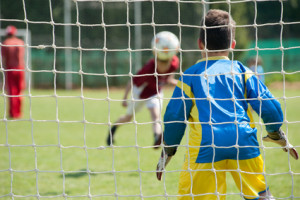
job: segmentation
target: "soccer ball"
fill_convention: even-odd
[[[161,60],[165,61],[168,60],[178,53],[179,47],[179,41],[176,35],[172,33],[167,31],[157,33],[152,40],[151,44],[153,51],[154,56],[157,56],[158,59]]]

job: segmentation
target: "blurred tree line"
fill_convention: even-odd
[[[16,0],[12,1],[6,0],[0,2],[1,20],[1,28],[5,28],[8,25],[12,24],[19,28],[27,28],[31,31],[32,41],[32,46],[45,45],[55,45],[58,47],[64,47],[64,26],[72,26],[72,47],[82,47],[90,52],[94,51],[104,54],[103,47],[112,50],[118,50],[118,52],[111,51],[106,53],[107,58],[112,60],[113,65],[121,65],[115,61],[118,57],[117,53],[123,52],[129,56],[134,56],[134,52],[128,54],[128,48],[135,49],[134,43],[135,39],[134,30],[136,26],[134,8],[136,2],[132,1],[71,1],[72,6],[71,13],[72,19],[71,24],[64,24],[64,0],[58,0]],[[229,5],[228,1],[211,0],[207,4],[209,8],[217,8],[226,10],[230,12],[237,24],[236,33],[237,49],[234,53],[235,59],[242,58],[251,41],[266,39],[275,39],[300,38],[300,17],[299,13],[300,4],[300,0],[278,1],[243,1],[232,0]],[[188,1],[183,0],[179,1],[150,1],[140,1],[142,14],[141,18],[142,36],[142,50],[143,62],[151,57],[150,43],[154,33],[165,30],[174,32],[181,39],[183,69],[194,63],[200,56],[196,41],[198,37],[200,21],[206,8],[200,0]],[[53,49],[50,47],[43,50],[54,54]],[[61,69],[63,69],[64,61],[60,61]],[[60,54],[61,49],[57,49],[56,54]],[[90,64],[92,64],[91,59],[86,59]],[[96,62],[101,62],[101,56],[97,56],[100,58]],[[111,73],[119,73],[117,72],[112,70]],[[128,67],[124,67],[127,71],[128,74]],[[72,52],[76,54],[76,49]],[[281,21],[286,23],[280,24]]]
[[[112,48],[121,48],[128,47],[128,42],[129,32],[133,38],[134,20],[134,1],[123,2],[111,0],[102,2],[98,1],[72,1],[72,35],[74,46],[78,46],[78,37],[79,29],[75,22],[81,23],[81,34],[82,44],[92,48],[95,47],[101,48],[104,40],[109,41],[108,46]],[[238,26],[237,31],[237,38],[242,48],[249,40],[254,38],[255,30],[254,24],[258,25],[258,38],[278,38],[282,27],[279,22],[300,22],[299,8],[300,0],[278,1],[247,1],[243,2],[234,0],[229,4],[225,1],[215,0],[209,0],[209,8],[218,8],[230,11]],[[6,0],[0,2],[1,16],[1,26],[3,28],[10,24],[14,24],[19,28],[29,28],[34,36],[33,45],[46,44],[44,43],[52,44],[52,30],[55,29],[55,42],[58,46],[63,45],[64,0],[51,0],[49,5],[49,0],[24,0],[24,5],[22,0],[18,0],[10,1]],[[198,0],[190,1],[181,0],[180,3],[169,1],[150,1],[142,1],[142,25],[143,36],[152,38],[154,30],[156,32],[167,29],[179,34],[178,22],[182,24],[182,32],[186,37],[195,39],[198,35],[197,27],[203,15],[203,2]],[[287,37],[299,37],[299,27],[296,23],[283,25],[283,34]],[[183,47],[195,46],[193,43],[182,43]],[[102,24],[107,25],[106,30],[106,39]],[[148,41],[144,41],[143,46],[149,46]],[[22,20],[26,19],[29,20],[27,24]],[[55,24],[53,27],[50,23],[53,20]],[[129,29],[126,24],[127,22],[131,24]],[[263,27],[259,26],[268,23],[268,25]],[[153,21],[157,26],[151,26]],[[15,19],[20,21],[10,21]]]

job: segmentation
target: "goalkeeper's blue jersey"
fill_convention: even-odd
[[[249,104],[258,114],[263,120],[268,132],[273,132],[279,130],[283,120],[283,114],[279,103],[273,96],[265,85],[255,76],[251,70],[239,62],[230,60],[226,57],[210,57],[207,59],[203,59],[185,71],[185,72],[180,78],[167,107],[164,117],[164,140],[167,145],[179,145],[184,134],[187,124],[189,125],[188,150],[187,158],[198,163],[207,163],[220,161],[226,159],[237,159],[241,160],[253,158],[259,156],[260,152],[256,134],[257,130],[254,125]]]

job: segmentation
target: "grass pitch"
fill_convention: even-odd
[[[24,97],[24,115],[22,120],[3,120],[6,102],[4,96],[0,97],[0,159],[0,199],[27,199],[50,198],[55,200],[76,199],[102,199],[106,200],[119,199],[123,200],[140,199],[176,199],[179,173],[182,164],[185,151],[185,147],[180,147],[176,155],[167,167],[167,172],[160,183],[156,180],[155,169],[161,150],[154,150],[151,146],[153,142],[152,124],[150,119],[150,115],[146,109],[136,115],[134,121],[119,128],[116,135],[116,146],[112,147],[106,146],[105,142],[107,135],[109,122],[113,122],[126,111],[121,105],[123,90],[94,90],[84,89],[82,93],[78,90],[71,91],[57,90],[55,94],[54,90],[33,90]],[[262,152],[266,162],[267,182],[273,195],[277,198],[283,198],[287,199],[300,198],[300,161],[295,161],[280,149],[270,144],[265,144],[266,148]],[[286,101],[280,100],[288,124],[284,125],[283,130],[288,129],[288,138],[297,148],[300,153],[300,122],[299,118],[300,108],[300,90],[286,90],[284,94],[282,90],[271,90],[276,97],[287,97]],[[242,199],[229,174],[228,179],[227,199]],[[258,125],[258,135],[259,141],[266,132]],[[165,97],[171,97],[171,90],[165,90]],[[164,106],[167,105],[168,100],[164,100]],[[186,144],[185,138],[181,144]]]

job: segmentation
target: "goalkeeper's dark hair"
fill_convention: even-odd
[[[228,12],[221,10],[216,9],[212,9],[207,12],[206,16],[202,19],[201,24],[199,40],[205,45],[208,50],[220,50],[225,49],[223,50],[230,48],[231,42],[235,37],[235,22],[232,18]]]

